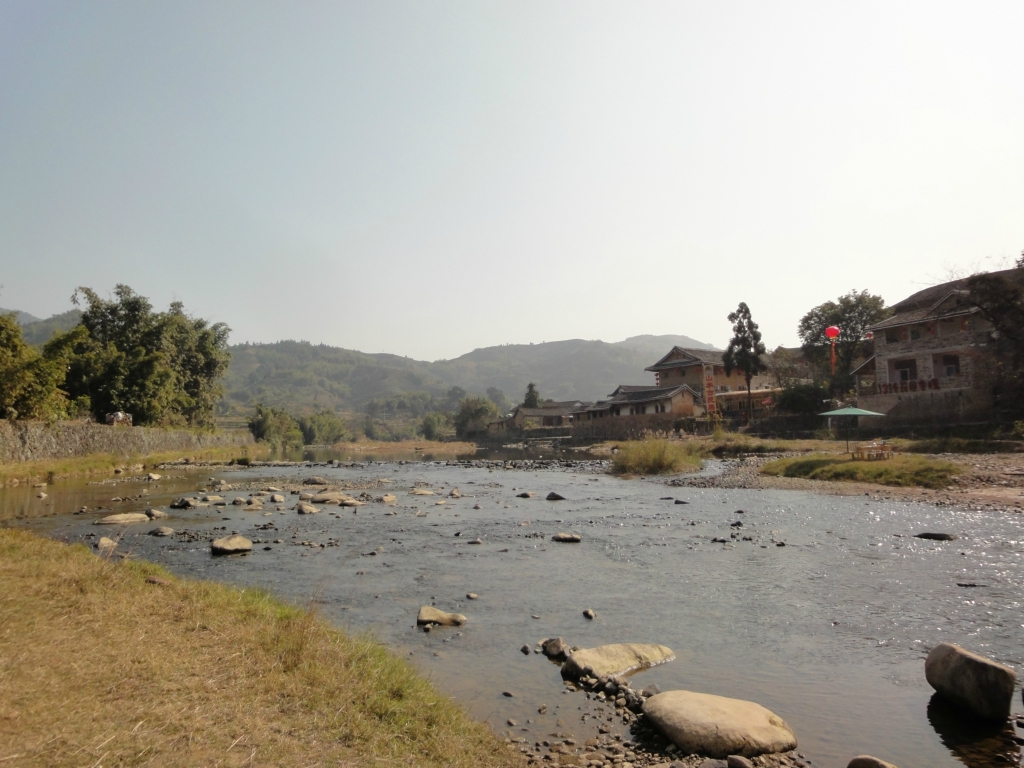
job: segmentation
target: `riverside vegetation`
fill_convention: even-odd
[[[287,605],[260,591],[176,578],[154,564],[96,557],[84,545],[71,546],[16,530],[0,530],[0,581],[7,586],[0,597],[0,690],[0,741],[5,759],[18,758],[17,765],[158,764],[171,766],[215,763],[223,765],[408,764],[428,766],[511,766],[521,764],[500,740],[371,637],[346,635],[310,611]]]

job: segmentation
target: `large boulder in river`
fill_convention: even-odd
[[[148,522],[150,518],[144,513],[123,513],[117,514],[109,515],[94,522],[95,525],[120,525],[133,524],[143,522]]]
[[[1013,694],[1016,687],[1016,674],[1012,669],[950,643],[941,643],[930,651],[925,663],[925,675],[929,684],[945,699],[983,719],[1004,720],[1009,716]]]
[[[611,644],[588,649],[581,649],[572,653],[562,667],[561,674],[564,679],[577,679],[587,674],[595,677],[616,676],[675,660],[675,654],[669,647],[653,644]]]
[[[654,695],[644,702],[643,711],[648,720],[685,753],[697,753],[719,758],[735,755],[747,757],[788,751],[796,748],[797,740],[789,726],[779,717],[767,709],[753,702],[682,690],[675,690]]]
[[[467,617],[461,614],[455,613],[448,613],[431,606],[422,606],[418,613],[417,620],[417,625],[459,626],[467,622]]]
[[[252,550],[253,544],[251,540],[239,535],[233,535],[212,541],[211,544],[211,552],[215,555],[224,555],[248,552]]]
[[[895,765],[875,757],[866,755],[861,755],[856,757],[848,764],[847,768],[898,768]]]
[[[319,508],[308,503],[304,502],[298,502],[293,508],[300,514],[315,514],[321,511]]]

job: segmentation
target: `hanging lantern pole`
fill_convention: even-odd
[[[840,334],[841,331],[839,327],[833,325],[826,328],[825,330],[825,334],[831,342],[831,369],[832,377],[835,377],[836,356],[835,347],[836,339]]]

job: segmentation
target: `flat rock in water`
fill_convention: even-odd
[[[394,494],[386,493],[378,499],[385,504],[393,504],[397,503],[397,498]]]
[[[930,651],[925,663],[925,674],[927,682],[945,699],[982,719],[1003,720],[1009,716],[1014,692],[1016,688],[1016,673],[1010,668],[950,643],[941,643]]]
[[[235,535],[226,537],[211,542],[211,553],[217,555],[221,555],[239,553],[251,551],[253,544],[251,540],[239,535]]]
[[[668,662],[676,658],[674,653],[669,647],[653,644],[631,644],[627,643],[606,645],[588,649],[583,649],[573,652],[562,667],[562,678],[578,678],[587,673],[595,677],[608,676],[616,676]]]
[[[518,494],[517,495],[518,498],[533,498],[537,495],[536,494],[532,492],[522,492]]]
[[[343,492],[322,492],[312,495],[308,500],[314,503],[327,504],[339,504],[345,501],[355,501],[352,497]]]
[[[956,535],[947,533],[931,532],[922,532],[924,533],[915,534],[914,537],[922,539],[940,541],[952,541],[958,538]]]
[[[898,768],[893,764],[875,757],[866,755],[856,756],[848,765],[847,768]]]
[[[161,479],[161,475],[156,473],[150,473],[147,475],[147,479],[151,481],[155,481]]]
[[[452,498],[461,498],[462,496],[460,491],[457,487],[452,489],[452,491],[448,495]]]
[[[429,625],[434,624],[444,626],[459,626],[467,622],[467,617],[461,614],[455,613],[448,613],[431,606],[423,606],[419,611],[417,617],[417,625]]]
[[[145,513],[149,519],[157,519],[164,518],[168,515],[166,513],[158,509],[147,509]]]
[[[172,501],[169,506],[173,509],[190,509],[198,507],[198,499],[186,497],[181,497]]]
[[[280,494],[272,494],[269,498],[270,503],[285,503],[285,497]]]
[[[427,489],[421,488],[413,488],[410,493],[413,495],[435,495],[433,491]]]
[[[95,544],[95,548],[102,554],[109,554],[117,547],[117,543],[111,539],[104,536]]]
[[[174,531],[169,527],[164,526],[156,528],[149,531],[149,535],[154,536],[161,537],[165,537],[173,535]]]
[[[747,757],[788,751],[796,748],[797,740],[790,727],[779,717],[767,709],[753,702],[682,690],[675,690],[657,694],[644,701],[643,711],[648,720],[685,753],[698,753],[720,758],[736,755]]]
[[[552,491],[546,496],[546,500],[550,501],[565,500],[565,497],[561,495],[556,492]]]
[[[581,535],[573,533],[561,532],[555,534],[551,537],[552,541],[566,543],[577,543],[581,542]]]
[[[315,514],[320,512],[320,509],[312,505],[305,502],[298,502],[293,508],[300,514]]]
[[[94,522],[95,525],[118,525],[131,524],[143,522],[147,522],[151,519],[144,513],[122,513],[107,516]]]
[[[241,497],[235,497],[230,503],[234,505],[239,506],[245,505],[247,502],[245,498]]]
[[[303,484],[306,485],[329,485],[328,481],[324,478],[319,476],[312,476],[304,479]]]

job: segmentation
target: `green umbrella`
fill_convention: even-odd
[[[885,414],[870,411],[854,407],[845,407],[840,409],[818,414],[820,416],[885,416]],[[847,451],[849,454],[849,438],[847,429],[846,442]]]

